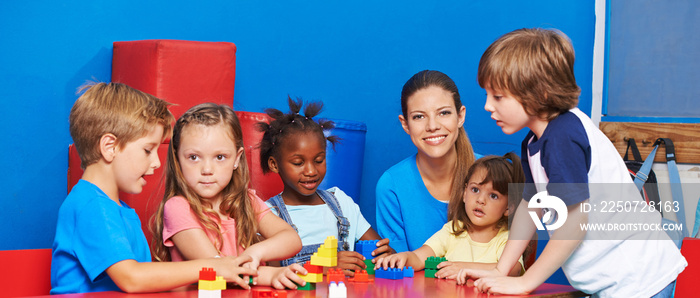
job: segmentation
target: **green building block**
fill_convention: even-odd
[[[366,266],[366,270],[369,276],[370,275],[374,275],[375,274],[374,267],[376,265],[371,262],[373,261],[369,259],[365,259],[364,262]]]
[[[424,276],[428,278],[435,278],[435,274],[436,274],[438,270],[436,269],[430,269],[426,268],[424,271]]]
[[[425,268],[428,269],[437,269],[437,265],[442,262],[443,262],[448,260],[444,257],[439,257],[441,258],[435,257],[428,257],[425,262]]]
[[[305,286],[301,286],[301,285],[295,283],[297,286],[297,290],[303,290],[312,291],[316,290],[316,284],[314,283],[308,282],[307,281]]]

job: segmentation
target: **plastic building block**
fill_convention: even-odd
[[[200,289],[198,292],[198,298],[221,298],[221,290],[206,290]]]
[[[303,265],[303,266],[307,271],[309,273],[318,273],[322,274],[323,272],[323,267],[321,266],[313,265],[309,262],[305,262]]]
[[[377,245],[378,240],[359,240],[355,245],[355,251],[361,254],[367,259],[373,259],[372,252],[377,248],[376,243]]]
[[[377,268],[375,271],[375,278],[388,279],[396,280],[401,279],[403,279],[403,271],[402,269],[394,268],[387,268],[386,270],[382,268]]]
[[[283,290],[264,289],[262,288],[253,288],[252,291],[253,294],[253,298],[286,298],[287,296],[287,292]]]
[[[414,269],[411,267],[404,267],[403,272],[403,276],[404,278],[409,277],[414,277]]]
[[[346,298],[347,296],[347,289],[344,283],[342,281],[338,283],[332,282],[329,285],[329,293],[328,297],[331,298]]]
[[[169,108],[176,118],[183,114],[189,107],[207,101],[229,105],[233,105],[236,65],[236,47],[233,43],[225,42],[209,42],[178,40],[164,40],[155,40],[120,41],[113,43],[112,72],[112,81],[124,83],[137,89],[176,104]]]
[[[324,246],[328,248],[333,248],[337,249],[338,247],[338,241],[335,236],[329,236],[325,239],[324,244]]]
[[[323,281],[323,274],[321,273],[309,273],[306,275],[296,274],[299,276],[308,283],[318,283]]]
[[[375,273],[375,268],[374,270],[375,264],[371,262],[373,261],[370,259],[366,259],[362,262],[364,262],[366,266],[366,270],[369,275],[374,275]]]
[[[205,280],[214,281],[216,278],[216,273],[212,268],[205,267],[201,269],[199,273],[199,280]]]
[[[297,290],[305,290],[312,291],[316,289],[316,283],[305,282],[307,283],[303,286],[297,284]]]
[[[374,279],[370,279],[369,276],[365,270],[358,270],[360,271],[355,271],[355,274],[353,278],[349,278],[348,280],[354,282],[373,282]]]
[[[319,253],[315,253],[311,256],[310,260],[310,264],[319,266],[328,267],[333,267],[337,266],[337,257],[335,258],[322,257],[317,254]]]
[[[199,280],[198,285],[198,289],[201,290],[225,290],[226,288],[226,282],[222,276],[216,276],[215,280]]]
[[[437,265],[442,262],[446,261],[448,260],[444,257],[439,257],[441,258],[435,257],[428,257],[425,262],[425,268],[433,269],[437,269]]]
[[[345,275],[342,270],[343,269],[335,268],[330,268],[327,273],[327,279],[328,283],[335,282],[340,282],[345,281]]]
[[[436,274],[438,270],[436,269],[432,269],[426,268],[424,271],[424,276],[430,278],[435,278],[435,274]]]
[[[327,258],[337,258],[337,254],[338,254],[337,248],[329,248],[324,246],[326,245],[322,245],[317,251],[319,256]]]

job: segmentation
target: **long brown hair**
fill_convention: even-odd
[[[483,157],[475,161],[470,168],[464,181],[460,184],[463,192],[470,179],[477,170],[482,168],[486,170],[486,176],[483,181],[479,182],[480,186],[491,181],[493,189],[506,196],[506,201],[509,194],[509,184],[521,184],[525,182],[525,178],[522,166],[519,158],[517,154],[511,152],[501,156],[492,155]],[[452,228],[454,236],[458,236],[471,229],[472,224],[466,212],[463,197],[450,200],[448,211],[448,220],[452,220]],[[508,224],[508,216],[503,216],[497,223],[496,227],[500,229]]]
[[[448,76],[441,72],[433,70],[424,70],[412,76],[404,85],[401,94],[401,101],[402,113],[405,119],[408,119],[407,110],[407,102],[410,97],[418,91],[433,86],[438,87],[451,93],[455,107],[457,111],[463,106],[458,89],[454,81]],[[462,181],[464,181],[468,170],[474,161],[474,153],[469,139],[463,127],[458,128],[458,136],[455,142],[455,147],[457,155],[457,161],[455,164],[455,170],[453,180],[451,184],[450,201],[456,198],[461,199],[463,190]]]
[[[185,198],[204,229],[216,235],[215,247],[220,251],[223,246],[223,238],[220,227],[219,217],[209,204],[204,204],[200,197],[185,181],[180,163],[177,157],[183,129],[189,125],[202,125],[209,126],[222,125],[229,128],[230,137],[235,141],[236,149],[244,147],[240,122],[230,106],[205,103],[191,108],[178,119],[173,130],[173,135],[168,150],[164,196],[154,217],[152,226],[153,240],[153,253],[156,260],[161,261],[171,260],[169,250],[163,244],[164,208],[166,201],[175,196],[181,196]],[[219,212],[235,219],[238,245],[244,248],[248,247],[257,241],[256,235],[258,230],[255,211],[248,194],[248,188],[250,181],[250,176],[245,153],[243,151],[238,168],[234,171],[231,181],[222,191],[222,201],[219,207]]]

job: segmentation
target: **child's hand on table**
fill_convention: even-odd
[[[375,263],[378,257],[384,257],[395,253],[395,250],[389,246],[390,239],[389,241],[388,237],[380,240],[376,243],[377,247],[372,253],[374,257],[373,261],[371,262]]]
[[[405,265],[409,257],[409,252],[398,253],[389,255],[385,257],[382,257],[375,259],[375,269],[380,268],[386,269],[389,268],[404,268]]]
[[[354,271],[359,270],[366,270],[366,266],[364,262],[364,257],[360,253],[353,251],[338,251],[337,267],[343,270],[344,274],[347,276],[354,276]]]
[[[296,284],[304,286],[306,282],[296,273],[304,275],[308,274],[307,270],[302,266],[298,264],[293,264],[286,267],[274,267],[275,272],[273,274],[271,282],[271,286],[276,289],[294,289],[298,288]]]

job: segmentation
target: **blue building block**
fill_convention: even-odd
[[[385,270],[382,268],[377,268],[379,269],[375,269],[375,278],[390,279],[394,280],[403,279],[403,271],[402,269],[394,268],[387,268],[389,269]]]
[[[409,277],[414,277],[414,269],[411,267],[404,267],[403,272],[403,276],[404,278]]]
[[[359,240],[355,245],[355,251],[363,255],[365,258],[370,260],[374,258],[374,256],[372,256],[372,252],[378,247],[376,245],[379,240]]]

